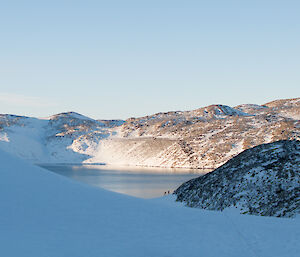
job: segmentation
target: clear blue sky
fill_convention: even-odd
[[[233,106],[242,103],[256,103],[261,104],[275,99],[300,97],[300,1],[281,0],[239,1],[224,0],[216,1],[163,0],[115,1],[74,1],[53,0],[49,1],[10,1],[1,1],[0,12],[0,113],[10,113],[34,116],[45,116],[64,111],[76,111],[94,118],[125,118],[150,114],[161,111],[194,109],[211,104],[220,103]]]

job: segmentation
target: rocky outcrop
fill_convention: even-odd
[[[292,217],[300,213],[300,142],[295,140],[291,141],[284,140],[267,144],[263,144],[244,151],[223,165],[212,172],[198,178],[193,179],[181,185],[174,193],[177,197],[177,201],[184,202],[187,206],[205,209],[222,211],[228,209],[235,209],[244,214],[249,214],[265,216],[288,217]]]

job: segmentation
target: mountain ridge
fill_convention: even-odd
[[[244,150],[260,144],[287,139],[300,139],[300,133],[300,98],[275,100],[264,105],[257,105],[249,104],[232,107],[220,104],[203,107],[189,111],[181,111],[163,112],[137,118],[130,118],[126,120],[95,120],[75,112],[66,112],[53,115],[47,118],[37,118],[14,115],[0,115],[0,147],[4,150],[34,162],[53,163],[104,163],[118,165],[199,168],[217,168],[234,156]]]

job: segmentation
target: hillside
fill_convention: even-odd
[[[274,101],[263,105],[248,104],[240,105],[233,108],[225,105],[213,105],[190,111],[181,111],[161,113],[138,118],[130,118],[125,121],[119,120],[94,120],[73,112],[58,114],[45,119],[41,119],[9,115],[0,115],[0,148],[4,150],[34,162],[79,163],[83,162],[166,167],[207,168],[217,168],[242,151],[260,144],[283,140],[300,139],[300,98]]]
[[[165,198],[158,201],[138,199],[91,187],[71,181],[67,179],[20,160],[0,150],[0,201],[1,205],[0,220],[0,256],[11,257],[19,256],[26,257],[63,257],[67,256],[78,257],[86,256],[91,257],[107,256],[112,257],[163,257],[167,256],[178,257],[186,256],[195,257],[201,256],[246,257],[260,256],[269,257],[297,257],[300,250],[299,241],[299,219],[280,219],[213,212],[173,205]]]
[[[211,210],[221,210],[234,209],[243,214],[250,214],[266,216],[287,217],[293,217],[300,212],[300,141],[279,141],[271,143],[260,145],[244,151],[214,171],[203,176],[186,182],[177,189],[174,193],[177,197],[177,201],[183,202],[188,206]]]
[[[33,162],[37,162],[73,163],[80,163],[92,156],[100,140],[110,136],[112,132],[108,130],[114,127],[114,121],[98,121],[73,112],[59,114],[46,118],[41,119],[14,115],[0,115],[0,146],[3,150]]]

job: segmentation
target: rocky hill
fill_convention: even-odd
[[[62,113],[43,119],[24,117],[12,115],[0,115],[0,149],[16,154],[21,157],[36,162],[73,162],[105,163],[112,164],[169,167],[202,168],[212,169],[218,167],[244,150],[260,144],[281,140],[300,139],[300,98],[295,99],[279,100],[262,105],[246,104],[237,106],[233,108],[225,105],[213,105],[190,111],[181,111],[161,113],[138,118],[130,118],[125,121],[119,120],[94,120],[74,112]]]
[[[101,161],[115,164],[157,166],[166,167],[212,168],[218,167],[242,151],[260,144],[281,140],[300,139],[300,98],[294,99],[276,101],[262,105],[241,105],[234,108],[222,105],[213,105],[192,111],[159,113],[139,118],[130,118],[121,126],[116,129],[116,136],[107,138],[99,143],[98,151],[90,161]]]
[[[187,206],[220,211],[227,209],[235,209],[244,214],[250,214],[266,216],[287,217],[292,217],[300,213],[300,142],[295,140],[291,141],[281,141],[260,145],[243,152],[212,172],[198,178],[190,180],[179,187],[174,193],[177,197],[177,201],[185,202]]]

